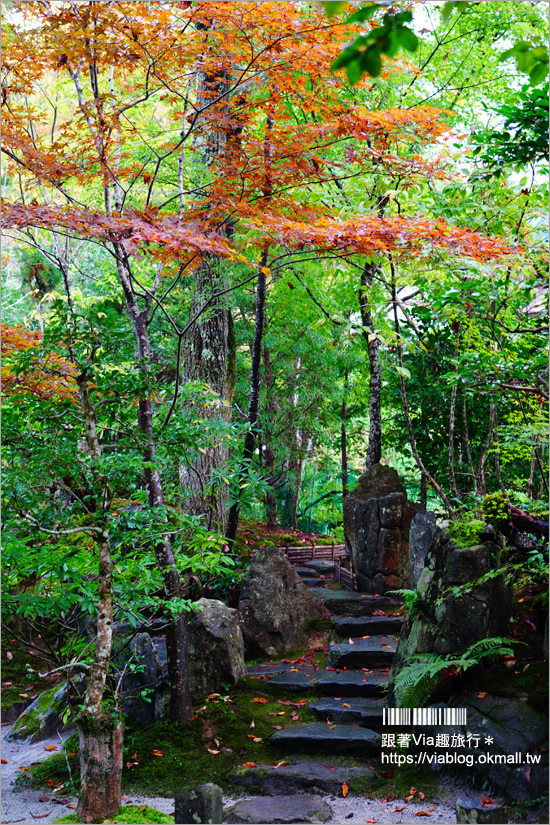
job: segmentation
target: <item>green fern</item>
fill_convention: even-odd
[[[513,650],[510,644],[511,640],[503,637],[491,637],[479,641],[473,644],[458,657],[451,655],[443,656],[427,653],[414,655],[408,664],[397,674],[395,682],[395,691],[400,700],[400,706],[406,708],[421,707],[429,697],[441,672],[446,670],[453,669],[455,675],[460,675],[471,667],[477,665],[484,658],[494,659],[504,655],[513,655]]]

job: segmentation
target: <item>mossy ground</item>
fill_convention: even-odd
[[[249,555],[255,552],[263,545],[278,545],[283,546],[288,542],[293,546],[311,546],[311,541],[315,541],[315,545],[330,545],[333,541],[337,544],[341,543],[339,539],[333,536],[305,532],[300,530],[292,531],[287,527],[268,528],[264,523],[251,519],[240,517],[239,528],[234,546],[239,555]]]
[[[152,823],[162,825],[165,823],[174,823],[174,817],[163,813],[155,809],[148,806],[128,805],[121,807],[118,814],[111,819],[104,820],[105,825],[115,825],[115,823],[131,825],[151,825]],[[77,823],[80,821],[73,815],[69,815],[55,821],[55,823]]]

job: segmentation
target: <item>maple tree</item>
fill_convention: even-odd
[[[8,24],[4,57],[4,112],[3,149],[11,173],[25,184],[3,201],[2,225],[19,240],[43,247],[47,232],[91,245],[111,277],[111,288],[133,331],[134,352],[124,365],[136,382],[124,392],[131,393],[148,508],[162,520],[173,478],[161,446],[171,428],[183,427],[181,415],[208,406],[201,420],[220,425],[208,444],[182,459],[180,446],[173,448],[179,484],[187,488],[187,511],[224,531],[230,483],[233,507],[226,537],[233,542],[261,425],[269,441],[275,440],[261,420],[262,361],[269,386],[269,316],[280,273],[321,261],[362,272],[356,294],[370,365],[369,465],[380,461],[382,433],[380,344],[376,310],[377,288],[389,263],[405,262],[412,268],[434,258],[441,267],[460,258],[510,268],[523,252],[520,240],[488,235],[467,224],[417,212],[414,192],[426,184],[442,186],[454,176],[444,149],[451,136],[449,111],[423,104],[380,108],[366,84],[357,98],[342,75],[331,75],[327,69],[357,25],[326,20],[321,10],[307,13],[295,3],[36,3],[25,4]],[[91,457],[97,466],[97,548],[104,582],[103,626],[98,629],[95,660],[80,721],[83,759],[102,725],[105,760],[120,760],[120,719],[111,724],[104,712],[105,673],[111,650],[113,568],[105,533],[111,497],[100,493],[105,448],[97,412],[106,402],[95,381],[105,330],[98,324],[98,338],[87,346],[88,360],[70,361],[70,335],[52,361],[56,370],[71,364],[56,392],[76,380]],[[232,419],[235,351],[231,295],[254,281],[256,285],[250,316],[251,345],[245,418],[247,425],[231,482],[224,480],[229,450],[224,440]],[[191,714],[187,683],[185,613],[168,618],[168,652],[173,720],[184,723]],[[294,523],[311,432],[300,412],[300,389],[289,397],[288,476],[295,479],[291,508]],[[155,523],[153,545],[167,600],[185,595],[187,573],[180,571],[170,531]],[[117,796],[117,770],[113,770],[113,786],[93,803],[95,779],[91,773],[78,805],[83,819],[114,813]],[[81,322],[65,259],[57,257],[64,284],[67,330]],[[156,355],[159,339],[171,354],[172,383],[159,395]],[[410,76],[407,64],[385,62],[381,82]],[[210,386],[210,402],[186,396],[187,386],[198,380]],[[297,374],[313,376],[297,353],[286,359]],[[396,329],[400,382],[403,391],[402,333]],[[39,389],[39,377],[28,371],[22,390]],[[446,496],[416,452],[424,476]],[[394,310],[397,305],[396,284],[387,282]],[[369,189],[360,200],[353,185]],[[337,197],[344,208],[333,209]]]

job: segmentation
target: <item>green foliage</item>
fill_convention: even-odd
[[[396,677],[395,688],[399,706],[407,708],[420,707],[424,705],[428,699],[440,676],[444,674],[450,677],[458,676],[470,668],[479,664],[482,659],[496,659],[505,655],[513,655],[512,640],[501,637],[492,637],[477,642],[467,648],[462,655],[458,656],[451,654],[440,656],[436,654],[420,654],[413,656]]]
[[[492,494],[487,494],[484,498],[482,504],[482,511],[489,522],[503,520],[507,520],[509,516],[508,508],[506,500],[501,492],[497,492]]]
[[[485,522],[477,519],[472,519],[467,515],[458,520],[451,522],[448,531],[456,543],[461,547],[466,548],[480,544],[480,535],[486,528]]]
[[[398,589],[396,590],[389,591],[388,595],[393,595],[402,596],[404,599],[404,609],[409,614],[418,615],[423,612],[423,599],[417,590],[405,589]]]

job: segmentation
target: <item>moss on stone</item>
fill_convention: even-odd
[[[174,823],[174,817],[157,810],[149,806],[125,805],[119,809],[119,813],[111,819],[102,821],[107,825],[110,823],[120,823],[120,825],[158,825],[162,825],[170,823]],[[54,821],[58,823],[76,824],[80,822],[75,815],[69,815]]]

